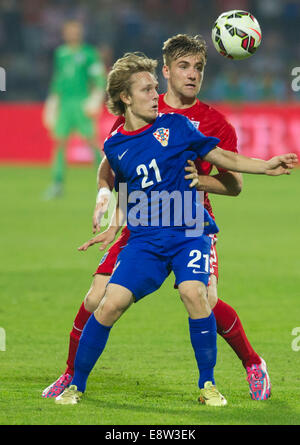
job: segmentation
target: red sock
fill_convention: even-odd
[[[231,306],[219,299],[213,310],[216,320],[218,333],[223,337],[235,352],[242,362],[244,367],[250,366],[253,364],[260,364],[261,362],[260,358],[251,345],[245,333],[241,322],[235,310]]]
[[[71,374],[73,377],[74,373],[74,363],[77,350],[82,331],[89,318],[91,313],[86,310],[83,302],[76,316],[74,322],[72,330],[70,333],[69,352],[68,351],[67,367],[65,373]]]

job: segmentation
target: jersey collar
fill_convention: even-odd
[[[124,130],[124,124],[123,124],[118,128],[118,132],[119,132],[124,135],[131,136],[133,136],[141,133],[147,130],[153,126],[156,120],[153,123],[149,124],[146,125],[142,127],[137,130],[132,131],[128,131]]]

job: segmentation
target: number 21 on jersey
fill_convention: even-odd
[[[142,181],[141,184],[142,189],[146,188],[153,185],[154,181],[153,180],[149,180],[149,170],[152,169],[154,170],[156,181],[157,183],[161,182],[161,178],[160,171],[157,165],[156,159],[152,159],[148,167],[144,164],[141,164],[136,167],[136,171],[139,176],[143,175]]]

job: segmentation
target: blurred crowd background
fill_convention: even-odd
[[[300,64],[300,41],[299,37],[300,7],[300,0],[0,0],[0,66],[5,68],[7,77],[5,94],[0,95],[1,101],[39,101],[45,99],[52,73],[53,50],[61,43],[61,26],[68,19],[78,19],[84,24],[86,41],[98,47],[108,69],[116,58],[128,51],[143,51],[149,56],[161,60],[161,49],[163,41],[176,33],[200,34],[206,39],[209,51],[205,77],[200,99],[210,101],[299,101],[300,95],[291,90],[291,69]],[[254,56],[245,61],[233,61],[225,59],[216,52],[211,41],[211,30],[215,20],[219,14],[230,9],[241,9],[250,11],[260,22],[263,37],[261,46]],[[165,88],[161,79],[161,89]]]

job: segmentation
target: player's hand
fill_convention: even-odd
[[[89,118],[96,119],[99,115],[102,109],[102,106],[104,98],[104,92],[105,91],[96,89],[91,92],[91,93],[88,98],[84,101],[83,108],[84,112]]]
[[[114,241],[116,233],[114,229],[113,228],[109,228],[100,234],[89,240],[79,247],[78,248],[79,251],[85,251],[91,246],[97,243],[101,243],[101,244],[99,248],[100,251],[105,250],[108,245]]]
[[[189,165],[186,168],[185,166],[185,171],[189,172],[189,174],[187,175],[185,175],[185,179],[190,180],[191,180],[191,183],[189,185],[190,188],[192,188],[198,185],[199,185],[199,179],[197,170],[195,165],[193,161],[189,160],[187,161]]]
[[[55,126],[56,121],[58,112],[59,103],[59,99],[57,95],[53,94],[48,97],[45,102],[42,113],[42,120],[43,124],[46,128],[48,131],[52,132]]]
[[[108,209],[110,199],[110,195],[102,195],[98,203],[96,204],[93,215],[93,233],[100,232],[101,228],[100,224],[103,216],[106,212]]]
[[[292,153],[276,156],[267,161],[267,166],[265,174],[273,176],[276,176],[286,174],[290,174],[292,169],[298,164],[298,158],[296,154]]]
[[[85,106],[84,108],[84,112],[87,117],[93,120],[96,120],[98,117],[100,113],[100,111],[99,109],[95,110],[90,108],[91,107]]]

